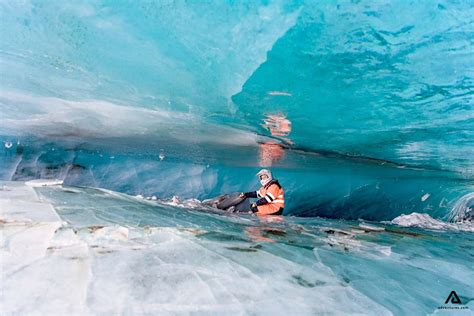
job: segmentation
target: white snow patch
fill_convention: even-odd
[[[393,219],[390,223],[405,227],[417,227],[426,229],[437,230],[450,230],[463,231],[474,232],[474,227],[473,223],[469,222],[459,223],[450,223],[441,221],[433,218],[429,215],[425,213],[421,214],[415,212],[408,215],[403,214]]]
[[[32,180],[25,182],[25,184],[32,187],[51,186],[57,185],[61,185],[63,184],[63,180],[53,179],[34,179],[36,180]]]

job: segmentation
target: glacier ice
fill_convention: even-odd
[[[0,156],[3,166],[0,172],[2,178],[10,180],[31,180],[37,178],[61,179],[67,184],[105,188],[130,194],[166,199],[176,196],[182,199],[196,198],[202,200],[222,194],[256,189],[259,185],[254,176],[258,170],[259,149],[255,146],[246,144],[239,145],[205,144],[194,143],[187,148],[182,142],[177,148],[173,143],[165,143],[158,139],[141,139],[137,136],[132,143],[130,138],[96,139],[93,144],[71,138],[67,141],[45,142],[41,139],[22,137],[20,145],[13,145],[11,155]],[[423,169],[375,161],[360,160],[326,154],[315,155],[290,150],[285,153],[285,158],[272,166],[273,172],[285,188],[287,199],[286,214],[305,216],[320,216],[336,218],[379,220],[391,220],[403,213],[424,212],[437,219],[449,220],[453,210],[462,208],[466,203],[461,198],[473,191],[470,180],[460,178],[447,171]],[[166,159],[160,160],[160,153],[166,153]],[[155,153],[152,147],[158,147],[163,150]],[[429,199],[424,198],[429,193]]]
[[[472,7],[471,1],[405,2],[343,1],[180,1],[81,0],[68,3],[26,0],[0,2],[0,230],[1,286],[0,309],[8,314],[177,314],[266,314],[436,314],[451,290],[455,289],[466,306],[473,310],[472,227],[474,145]],[[285,219],[257,219],[251,216],[223,216],[202,207],[201,201],[225,193],[257,189],[255,174],[261,167],[270,168],[286,189]]]
[[[2,307],[6,313],[78,313],[82,314],[115,313],[294,313],[302,314],[329,313],[397,314],[402,313],[432,313],[445,299],[445,291],[455,284],[457,292],[468,297],[474,277],[467,258],[473,252],[461,250],[472,242],[472,235],[464,233],[452,244],[450,232],[439,233],[420,230],[405,230],[392,225],[346,222],[317,219],[288,218],[281,222],[262,221],[251,217],[230,217],[177,208],[173,206],[100,189],[59,186],[30,187],[21,182],[3,182],[0,192],[2,244]],[[450,256],[439,253],[449,252]]]
[[[421,3],[412,6],[405,3],[320,3],[301,1],[198,3],[175,1],[132,5],[129,1],[83,1],[67,4],[32,1],[0,3],[1,45],[0,139],[3,143],[0,176],[4,180],[29,180],[37,178],[59,178],[69,184],[102,187],[127,193],[161,197],[208,198],[227,190],[240,191],[255,186],[249,175],[262,166],[274,168],[280,174],[290,196],[287,212],[298,215],[390,220],[403,213],[424,212],[437,219],[447,219],[460,198],[472,192],[473,138],[471,88],[473,79],[469,21],[473,8],[465,1],[447,4]]]

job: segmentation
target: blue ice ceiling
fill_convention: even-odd
[[[439,217],[446,217],[462,196],[471,192],[474,160],[474,111],[473,107],[474,67],[474,8],[470,1],[375,2],[371,1],[262,1],[78,1],[67,3],[52,1],[20,1],[0,3],[0,85],[0,133],[5,144],[1,176],[10,180],[41,177],[61,177],[71,184],[99,186],[134,194],[141,193],[205,198],[222,192],[246,190],[258,185],[252,176],[261,166],[272,167],[288,190],[290,213],[300,215],[380,219],[390,219],[403,212],[424,211]]]

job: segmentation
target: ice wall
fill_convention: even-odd
[[[256,190],[259,186],[255,173],[259,170],[260,157],[258,149],[252,146],[231,146],[223,153],[223,146],[195,146],[191,153],[162,143],[149,146],[162,146],[160,153],[140,151],[146,145],[140,143],[135,147],[123,147],[123,139],[111,140],[101,145],[93,144],[55,142],[43,143],[37,139],[21,139],[20,144],[14,143],[0,158],[3,167],[0,172],[2,178],[14,180],[28,180],[38,178],[64,179],[65,184],[106,188],[134,195],[155,196],[163,198],[179,197],[205,199],[224,193]],[[335,218],[382,220],[391,220],[402,213],[423,212],[435,217],[446,220],[454,218],[451,214],[454,209],[467,210],[473,199],[461,198],[473,190],[472,182],[454,176],[449,172],[419,169],[377,161],[360,161],[344,157],[313,156],[303,153],[287,151],[285,157],[275,163],[272,170],[286,190],[286,215],[321,216]]]
[[[7,180],[58,177],[70,184],[105,187],[127,193],[206,198],[223,192],[249,190],[257,186],[253,174],[261,167],[271,167],[287,189],[288,214],[390,220],[405,212],[425,212],[437,218],[446,218],[459,203],[472,191],[474,144],[472,32],[474,11],[469,1],[418,2],[414,4],[361,1],[355,2],[273,1],[269,2],[101,1],[77,1],[73,3],[23,1],[0,3],[0,85],[0,136],[3,143],[0,176]]]
[[[26,1],[22,2],[1,2],[2,67],[4,72],[1,83],[6,88],[21,90],[46,96],[58,96],[75,99],[116,100],[131,106],[165,109],[181,112],[197,112],[201,117],[204,112],[220,112],[229,113],[229,97],[238,92],[246,80],[265,59],[266,53],[277,39],[283,35],[295,22],[298,12],[298,6],[285,5],[281,2],[263,3],[162,1],[158,2],[148,1],[83,1],[66,4],[55,2]],[[46,73],[49,80],[43,80]]]
[[[241,92],[232,97],[241,114],[250,125],[257,126],[268,113],[282,113],[292,122],[293,130],[289,137],[294,146],[311,150],[322,149],[424,166],[431,166],[457,171],[472,178],[474,161],[474,108],[472,91],[474,82],[473,41],[474,9],[470,1],[446,2],[420,1],[416,3],[359,1],[355,3],[326,1],[318,4],[311,3],[304,6],[295,25],[275,43],[266,60],[246,82]],[[262,133],[269,132],[260,127]]]

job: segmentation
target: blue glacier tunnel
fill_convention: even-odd
[[[35,2],[1,2],[0,48],[1,86],[0,100],[1,180],[28,180],[40,178],[59,178],[69,185],[100,187],[134,195],[207,199],[223,193],[254,190],[258,187],[256,173],[261,167],[270,168],[286,189],[285,215],[350,219],[391,220],[401,214],[426,213],[437,219],[449,220],[473,207],[474,143],[474,9],[470,1],[373,2],[369,1],[256,1],[252,2],[174,1],[105,1]]]

